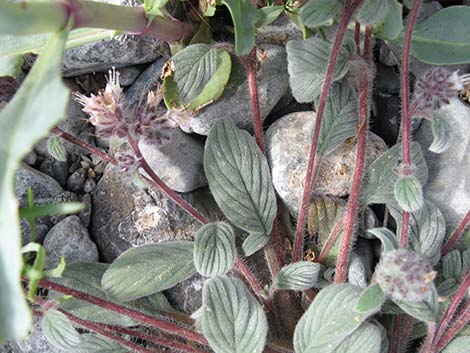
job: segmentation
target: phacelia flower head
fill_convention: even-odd
[[[458,70],[453,72],[450,71],[441,67],[436,67],[427,71],[416,83],[414,95],[415,95],[416,110],[424,112],[437,110],[441,108],[442,105],[450,103],[450,99],[457,96],[459,92],[463,89],[466,84],[470,83],[470,74],[460,75]]]
[[[384,253],[382,258],[376,268],[375,275],[376,281],[387,295],[396,300],[411,301],[417,302],[423,299],[432,291],[434,286],[433,281],[436,274],[426,259],[415,253],[404,249],[398,249]]]

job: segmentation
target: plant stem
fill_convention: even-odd
[[[433,353],[433,340],[435,336],[436,330],[436,324],[432,322],[428,322],[427,325],[427,332],[425,340],[421,348],[420,353]]]
[[[328,255],[329,252],[337,240],[339,235],[343,229],[344,225],[345,217],[341,216],[341,217],[337,222],[331,231],[317,259],[318,263],[323,263]]]
[[[445,333],[439,341],[435,340],[436,352],[442,351],[455,337],[463,328],[469,324],[470,320],[470,302],[467,301],[459,310],[455,316],[457,317],[452,324]]]
[[[360,35],[361,27],[360,23],[356,21],[355,23],[354,32],[354,39],[356,46],[356,53],[359,57],[361,55],[360,48]]]
[[[20,2],[2,2],[0,8],[0,33],[21,34],[19,35],[53,32],[59,31],[66,27],[67,23],[72,20],[73,29],[80,28],[93,28],[112,29],[132,34],[145,34],[152,37],[169,42],[181,40],[190,37],[194,31],[192,24],[156,16],[150,23],[143,6],[129,7],[84,0],[58,0],[49,2],[26,1]]]
[[[409,107],[410,99],[409,76],[410,54],[412,36],[417,17],[421,4],[421,0],[414,0],[412,8],[410,13],[405,35],[402,54],[401,86],[402,104],[402,157],[403,169],[408,170],[411,168],[411,154],[410,150],[411,140],[410,114]],[[410,216],[408,212],[403,211],[402,220],[402,225],[401,238],[400,242],[402,247],[406,248],[408,243],[409,223]]]
[[[356,0],[353,4],[351,0],[347,0],[344,7],[335,37],[328,64],[327,70],[321,93],[319,106],[318,107],[312,143],[310,150],[304,187],[299,211],[292,255],[292,262],[296,262],[301,260],[302,256],[303,245],[304,239],[303,235],[306,216],[312,188],[314,184],[314,168],[319,169],[321,162],[321,158],[316,158],[316,152],[324,111],[326,104],[329,91],[333,78],[334,69],[347,28],[350,21],[355,10],[362,4],[362,0]]]
[[[469,210],[462,220],[457,228],[451,236],[447,241],[443,247],[441,252],[441,256],[444,257],[453,247],[456,243],[459,238],[466,228],[470,223],[470,210]]]

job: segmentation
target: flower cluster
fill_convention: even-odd
[[[424,112],[434,111],[440,109],[442,105],[450,103],[450,99],[457,96],[464,86],[470,83],[470,74],[460,75],[458,71],[451,72],[448,70],[441,67],[436,67],[427,71],[421,78],[417,80],[414,93],[414,99],[417,111]]]

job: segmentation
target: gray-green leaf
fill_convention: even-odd
[[[203,292],[203,311],[201,321],[202,331],[210,346],[217,353],[261,353],[264,349],[268,328],[267,321],[263,310],[260,304],[246,288],[240,280],[236,278],[231,278],[223,276],[211,279],[205,282]]]
[[[207,277],[213,277],[225,274],[233,267],[236,255],[235,238],[233,230],[231,226],[225,223],[218,222],[207,224],[200,228],[196,234],[194,246],[194,260],[195,266],[198,272]]]
[[[398,0],[391,0],[390,8],[384,20],[378,23],[373,27],[373,31],[374,35],[382,39],[387,40],[395,40],[404,28],[403,23],[402,13],[403,9],[403,5],[398,2]]]
[[[59,136],[52,136],[48,139],[47,144],[47,149],[49,154],[54,158],[59,161],[66,162],[67,160],[67,153]]]
[[[293,40],[288,42],[286,46],[288,58],[288,69],[290,80],[290,85],[295,99],[299,102],[313,102],[320,94],[324,81],[331,49],[331,45],[327,42],[315,37],[312,37],[306,40]],[[347,51],[343,47],[338,56],[333,75],[333,81],[338,81],[346,75],[349,69],[347,57]]]
[[[387,252],[389,251],[399,249],[400,245],[396,236],[393,232],[386,228],[372,228],[374,229],[369,229],[368,232],[376,236],[382,243],[383,248],[383,252]]]
[[[340,345],[342,341],[356,330],[367,317],[367,315],[359,314],[354,311],[356,305],[361,291],[357,287],[347,284],[341,284],[328,286],[321,290],[297,324],[294,335],[294,347],[296,353],[328,353]]]
[[[379,353],[380,351],[382,340],[382,333],[380,328],[373,324],[366,322],[364,322],[356,331],[342,342],[332,353]]]
[[[270,238],[264,234],[262,233],[252,233],[243,241],[242,248],[245,255],[246,256],[250,256],[257,252],[257,251],[261,249],[268,243]]]
[[[413,175],[404,175],[406,176],[401,176],[396,180],[394,188],[394,193],[395,199],[402,210],[409,212],[415,212],[422,208],[424,204],[424,199],[422,190],[422,186],[418,179]]]
[[[372,314],[379,311],[386,298],[386,297],[379,284],[375,283],[368,286],[361,294],[356,305],[355,310],[359,313],[367,313]]]
[[[364,25],[371,25],[376,23],[385,18],[390,8],[391,0],[365,0],[358,13],[356,17],[357,21]]]
[[[284,266],[279,272],[276,277],[274,281],[274,285],[279,289],[283,289],[301,291],[313,287],[317,282],[321,267],[320,263],[314,263],[306,261],[301,261]]]
[[[42,330],[46,338],[56,347],[63,350],[73,350],[80,347],[82,343],[82,338],[70,321],[64,314],[56,310],[48,310],[43,317],[41,323]]]
[[[323,26],[329,26],[333,24],[334,19],[338,17],[341,13],[343,6],[342,2],[338,0],[309,0],[300,10],[300,19],[304,25],[312,29]]]
[[[462,260],[461,255],[459,250],[453,250],[446,255],[442,260],[442,273],[445,279],[457,279],[461,276],[462,272]]]
[[[86,333],[81,335],[82,342],[79,348],[74,352],[81,353],[128,353],[128,350],[117,343],[100,335],[94,334]]]
[[[424,300],[417,302],[408,301],[394,300],[395,305],[396,304],[409,315],[414,317],[421,321],[428,322],[435,322],[438,313],[439,307],[437,291],[435,288],[430,293]]]
[[[324,156],[331,152],[343,144],[345,140],[355,135],[357,126],[357,108],[358,104],[356,95],[354,91],[347,82],[342,82],[336,84],[332,87],[326,104],[317,147],[317,152],[320,156]],[[316,101],[317,107],[320,102]]]
[[[128,301],[153,294],[169,288],[190,277],[196,272],[193,260],[193,242],[183,241],[177,241],[173,242],[147,245],[130,249],[121,254],[111,265],[102,278],[102,287],[106,294],[112,299],[120,301]]]
[[[2,235],[0,243],[0,281],[2,285],[2,294],[0,298],[0,344],[6,339],[19,339],[26,336],[31,322],[30,312],[23,296],[23,292],[20,282],[22,263],[20,252],[21,241],[18,212],[18,207],[13,188],[13,180],[16,169],[21,160],[40,139],[46,136],[49,130],[63,118],[69,96],[69,92],[61,80],[61,62],[64,45],[68,31],[51,35],[47,45],[20,88],[14,97],[0,113],[0,138],[2,142],[0,148],[0,231]],[[43,104],[52,100],[54,104]]]
[[[470,353],[470,337],[468,336],[461,336],[463,337],[458,337],[451,341],[442,351],[442,353]]]
[[[436,153],[443,153],[448,149],[451,144],[451,137],[450,128],[448,122],[443,118],[439,116],[435,115],[431,122],[431,126],[433,135],[433,139],[432,143],[429,147],[429,151]]]
[[[224,119],[217,122],[212,128],[206,142],[204,157],[204,167],[210,188],[217,203],[228,219],[238,227],[252,234],[262,234],[267,237],[271,232],[277,208],[275,195],[267,162],[252,136],[245,131],[239,130],[230,119]]]
[[[275,21],[284,10],[284,6],[266,6],[259,9],[258,10],[258,18],[256,22],[256,27],[261,27],[266,26],[270,24]]]

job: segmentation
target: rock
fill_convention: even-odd
[[[48,203],[53,204],[67,202],[74,202],[78,201],[78,199],[77,195],[72,192],[68,191],[65,191],[57,195],[46,203]],[[57,215],[49,217],[51,222],[53,226],[54,225],[60,222],[68,216],[66,215]]]
[[[202,292],[203,284],[206,279],[197,273],[190,278],[184,281],[169,289],[164,292],[170,303],[174,307],[179,309],[186,313],[191,314],[198,310],[202,305]]]
[[[37,160],[37,155],[34,151],[30,151],[23,159],[23,163],[28,164],[26,165],[34,166]]]
[[[232,71],[231,76],[222,96],[215,102],[203,109],[187,123],[182,124],[181,127],[185,132],[191,133],[193,132],[202,135],[207,135],[215,122],[221,119],[231,119],[241,128],[252,130],[253,122],[252,111],[246,74],[243,66],[238,60],[234,59],[232,65]],[[261,117],[264,120],[280,99],[285,95],[289,88],[289,82],[287,70],[287,56],[284,48],[276,45],[261,45],[257,48],[264,50],[266,57],[261,63],[257,73],[258,81],[258,87]]]
[[[161,179],[172,189],[179,192],[188,192],[200,187],[207,185],[207,180],[204,173],[203,163],[204,147],[204,142],[194,136],[188,135],[177,128],[172,130],[169,141],[163,145],[159,146],[155,144],[146,143],[143,139],[139,142],[139,146],[144,157],[152,168]]]
[[[45,224],[38,220],[36,220],[35,229],[35,237],[33,238],[32,236],[30,224],[26,219],[22,219],[20,223],[22,239],[22,244],[23,246],[32,241],[42,243],[46,235],[50,228],[51,227]]]
[[[109,164],[92,195],[92,203],[93,207],[91,229],[92,238],[96,243],[104,260],[112,261],[124,251],[130,248],[146,244],[180,240],[193,239],[194,235],[201,225],[173,202],[156,190],[139,189],[134,183],[132,175],[121,172],[119,168]],[[217,207],[207,191],[203,190],[181,195],[188,202],[212,219],[220,219],[220,214],[216,213]]]
[[[91,193],[96,187],[96,182],[95,180],[91,178],[87,178],[84,183],[83,187],[83,191],[86,193]]]
[[[273,184],[278,194],[293,215],[297,214],[303,189],[311,142],[311,132],[314,126],[316,116],[314,112],[297,112],[285,116],[274,123],[268,130],[266,134],[267,153],[272,169]],[[315,188],[315,193],[342,197],[347,195],[350,189],[356,157],[354,143],[348,140],[345,144],[328,155],[323,161]],[[366,162],[370,163],[387,149],[383,140],[371,132],[369,136],[368,158]]]
[[[125,87],[133,84],[138,76],[140,75],[141,71],[140,69],[134,66],[128,66],[130,67],[125,67],[121,68],[118,70],[120,75],[120,84]]]
[[[81,191],[83,188],[86,177],[86,170],[83,168],[79,168],[79,169],[72,173],[69,177],[67,181],[67,188],[72,191]]]
[[[380,136],[388,145],[392,145],[396,143],[399,132],[401,120],[401,98],[397,95],[390,94],[376,91],[373,96],[375,105],[375,109],[372,127],[372,131]]]
[[[81,202],[85,204],[85,208],[84,209],[80,211],[79,215],[78,215],[82,223],[85,227],[89,227],[91,218],[92,206],[91,198],[90,194],[84,194],[81,200]]]
[[[50,199],[62,192],[63,190],[59,183],[49,176],[38,171],[24,164],[20,164],[15,176],[15,184],[14,186],[15,194],[23,207],[27,205],[27,191],[30,186],[33,193],[33,199],[35,202],[40,199]]]
[[[168,53],[168,46],[166,43],[150,37],[141,35],[125,35],[127,36],[110,39],[106,39],[96,42],[84,44],[80,46],[66,50],[64,54],[63,63],[63,76],[69,77],[92,72],[106,71],[114,67],[118,68],[143,63],[151,62],[159,57]]]
[[[429,121],[424,121],[415,136],[416,140],[421,143],[427,163],[429,172],[429,178],[424,187],[424,192],[425,198],[435,204],[443,214],[446,221],[449,232],[453,231],[470,207],[470,136],[468,132],[470,131],[470,107],[462,102],[457,98],[453,98],[449,105],[445,105],[440,112],[447,121],[450,127],[451,140],[451,144],[448,150],[440,154],[436,154],[427,150],[433,139],[431,127]]]
[[[44,247],[47,255],[46,258],[45,268],[49,269],[55,267],[59,262],[63,255],[67,264],[78,262],[96,262],[99,258],[97,246],[91,241],[87,229],[81,224],[79,216],[69,216],[53,227],[50,230],[46,236],[44,243]]]
[[[52,157],[49,156],[44,159],[39,168],[40,171],[52,177],[57,181],[58,181],[61,186],[65,187],[69,176],[69,166],[68,162],[59,161]]]
[[[304,39],[301,31],[296,24],[292,21],[283,13],[271,24],[257,29],[257,34],[256,38],[257,44],[275,44],[279,45],[284,44],[289,40]]]
[[[350,263],[348,273],[348,281],[352,284],[365,289],[368,285],[373,272],[374,259],[373,250],[371,243],[367,240],[362,238],[358,238],[355,245],[351,255]]]
[[[9,342],[11,353],[64,353],[63,350],[58,349],[49,342],[44,335],[41,325],[41,319],[37,318],[34,318],[32,327],[28,338],[24,340],[20,340]]]

